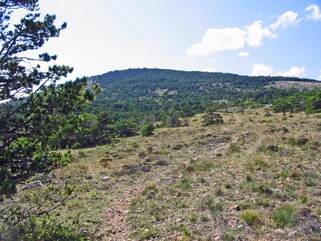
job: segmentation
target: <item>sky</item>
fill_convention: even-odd
[[[91,76],[114,70],[143,67],[218,72],[228,72],[249,75],[276,75],[302,77],[321,79],[321,0],[185,0],[51,0],[40,0],[41,13],[57,14],[57,23],[67,22],[68,26],[57,39],[50,40],[45,47],[46,51],[58,54],[58,63],[66,64],[74,67],[74,72],[71,77]]]

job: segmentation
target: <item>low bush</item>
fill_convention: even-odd
[[[297,212],[296,208],[291,205],[285,205],[276,209],[275,213],[274,211],[273,219],[276,225],[281,228],[294,226],[297,220]]]

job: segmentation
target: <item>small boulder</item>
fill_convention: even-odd
[[[110,180],[110,177],[108,176],[104,176],[100,179],[103,181],[107,181]]]
[[[39,181],[42,183],[49,183],[53,182],[53,181],[55,177],[56,176],[52,173],[48,174],[45,174],[39,177]]]
[[[36,188],[42,187],[43,185],[41,181],[37,180],[38,181],[34,181],[29,183],[22,187],[22,190],[28,190]]]
[[[272,145],[274,144],[270,145],[267,147],[268,150],[274,152],[278,152],[279,151],[279,147],[276,145]]]
[[[297,139],[297,145],[302,146],[308,143],[310,141],[308,139],[304,137],[301,137]]]
[[[277,131],[282,133],[285,134],[289,133],[289,131],[286,127],[282,127],[277,130]]]

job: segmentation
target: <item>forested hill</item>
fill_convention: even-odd
[[[208,107],[209,103],[218,100],[227,100],[234,103],[250,99],[260,103],[270,103],[274,99],[286,95],[294,91],[293,89],[281,88],[277,87],[276,83],[280,82],[284,83],[288,82],[317,83],[316,80],[281,77],[254,77],[225,73],[215,73],[192,71],[182,71],[159,69],[145,69],[133,69],[109,72],[101,75],[92,77],[93,81],[100,84],[102,88],[102,92],[93,105],[93,110],[109,109],[118,113],[129,112],[135,116],[137,111],[146,113],[147,112],[151,115],[157,115],[161,112],[167,112],[172,111],[179,112],[183,115],[188,115],[203,111]]]
[[[262,76],[258,77],[248,76],[226,73],[216,73],[193,71],[184,71],[161,69],[150,69],[144,68],[142,69],[132,69],[109,72],[101,75],[92,77],[93,80],[105,88],[114,91],[119,94],[122,93],[126,93],[126,97],[137,97],[137,95],[150,96],[158,89],[168,89],[169,91],[177,91],[179,95],[184,95],[194,93],[210,94],[213,95],[217,89],[233,90],[238,92],[248,90],[254,90],[258,88],[270,85],[275,82],[282,81],[319,82],[311,79],[304,79],[284,77],[266,77]]]

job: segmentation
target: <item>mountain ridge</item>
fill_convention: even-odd
[[[235,73],[225,72],[212,72],[196,70],[179,70],[175,69],[159,68],[150,68],[145,67],[141,68],[131,68],[119,70],[114,70],[110,71],[100,74],[91,76],[90,78],[96,79],[97,78],[109,75],[112,75],[122,73],[132,73],[142,71],[148,72],[153,71],[161,72],[164,71],[168,71],[178,73],[194,74],[215,75],[225,75],[237,77],[247,77],[255,79],[255,78],[259,78],[280,79],[289,79],[291,82],[294,78],[296,81],[311,82],[320,82],[319,80],[311,78],[305,78],[286,76],[262,76],[264,75],[254,76],[248,75]]]
[[[107,108],[110,112],[125,113],[130,116],[135,116],[139,119],[148,115],[159,119],[161,113],[178,112],[181,117],[188,116],[205,111],[210,106],[215,102],[223,100],[227,101],[232,105],[238,105],[246,100],[256,101],[260,104],[271,104],[274,99],[292,94],[292,93],[304,90],[304,86],[300,89],[280,87],[274,84],[287,82],[296,83],[307,83],[321,87],[321,82],[311,79],[303,79],[291,77],[267,77],[261,76],[255,77],[228,73],[172,70],[166,69],[156,69],[142,68],[140,69],[132,69],[112,71],[101,75],[91,77],[92,81],[99,84],[102,88],[102,92],[96,99],[91,108],[97,112]]]

